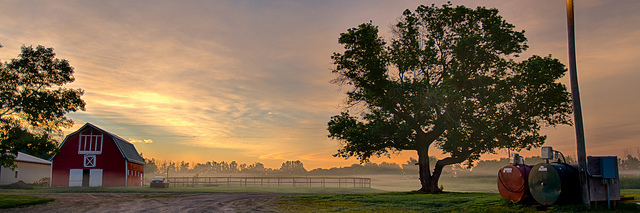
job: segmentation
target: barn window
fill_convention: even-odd
[[[100,132],[96,131],[95,133],[93,129],[80,133],[79,150],[78,154],[101,154],[102,148],[103,136]]]

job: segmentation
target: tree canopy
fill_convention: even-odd
[[[364,23],[341,34],[338,41],[344,46],[344,52],[333,54],[336,78],[333,82],[347,88],[347,105],[352,106],[364,106],[366,110],[355,114],[347,110],[331,118],[328,124],[329,137],[339,140],[343,145],[335,156],[344,157],[356,157],[365,163],[370,157],[403,150],[416,150],[419,157],[421,191],[438,192],[437,182],[444,166],[465,162],[470,165],[483,154],[492,153],[501,148],[508,148],[518,150],[541,146],[547,137],[538,133],[542,127],[571,123],[569,116],[572,111],[570,97],[565,86],[557,81],[565,74],[566,69],[560,61],[551,57],[533,56],[525,60],[517,61],[519,55],[528,48],[524,31],[515,31],[515,26],[502,19],[497,10],[480,7],[474,9],[446,4],[442,6],[420,6],[414,11],[406,10],[392,28],[393,37],[388,44],[379,34],[378,27],[370,23]],[[437,161],[432,173],[429,168],[428,150],[431,145],[450,155]]]
[[[50,137],[51,134],[59,133],[63,127],[72,127],[73,121],[66,117],[66,113],[85,109],[85,102],[80,98],[84,93],[82,89],[70,89],[63,86],[74,81],[73,69],[66,60],[56,59],[52,48],[47,48],[43,46],[31,47],[23,46],[19,58],[0,64],[0,165],[5,166],[13,166],[13,161],[19,151],[42,156],[54,152],[57,148],[57,142]]]

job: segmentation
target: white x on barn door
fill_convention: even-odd
[[[84,167],[95,167],[96,165],[96,155],[84,155]]]

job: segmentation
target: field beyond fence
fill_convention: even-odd
[[[168,179],[170,186],[241,186],[256,186],[265,187],[272,186],[307,187],[334,187],[341,188],[345,187],[356,188],[371,188],[371,178],[337,177],[168,177]]]

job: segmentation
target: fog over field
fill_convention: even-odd
[[[371,178],[371,188],[389,191],[410,191],[420,189],[418,174],[418,168],[416,159],[411,158],[405,163],[400,165],[393,163],[375,163],[355,164],[346,167],[342,167],[306,169],[302,161],[289,161],[283,162],[280,168],[267,168],[259,162],[251,164],[232,162],[221,162],[211,161],[203,163],[176,162],[166,161],[159,162],[152,159],[147,159],[147,165],[145,169],[146,184],[155,176],[167,176],[167,169],[170,177],[296,177],[346,177]],[[475,163],[473,167],[468,168],[464,165],[449,165],[444,168],[438,184],[445,191],[484,192],[497,193],[497,176],[499,169],[509,164],[509,159],[503,158],[499,160],[482,160]],[[640,169],[637,163],[639,158],[632,154],[624,158],[619,158],[619,169],[620,177],[627,178],[623,181],[640,179]],[[525,164],[533,165],[546,161],[539,157],[524,158]],[[573,163],[574,159],[567,155],[566,159],[568,163]],[[432,170],[437,158],[431,158]]]

